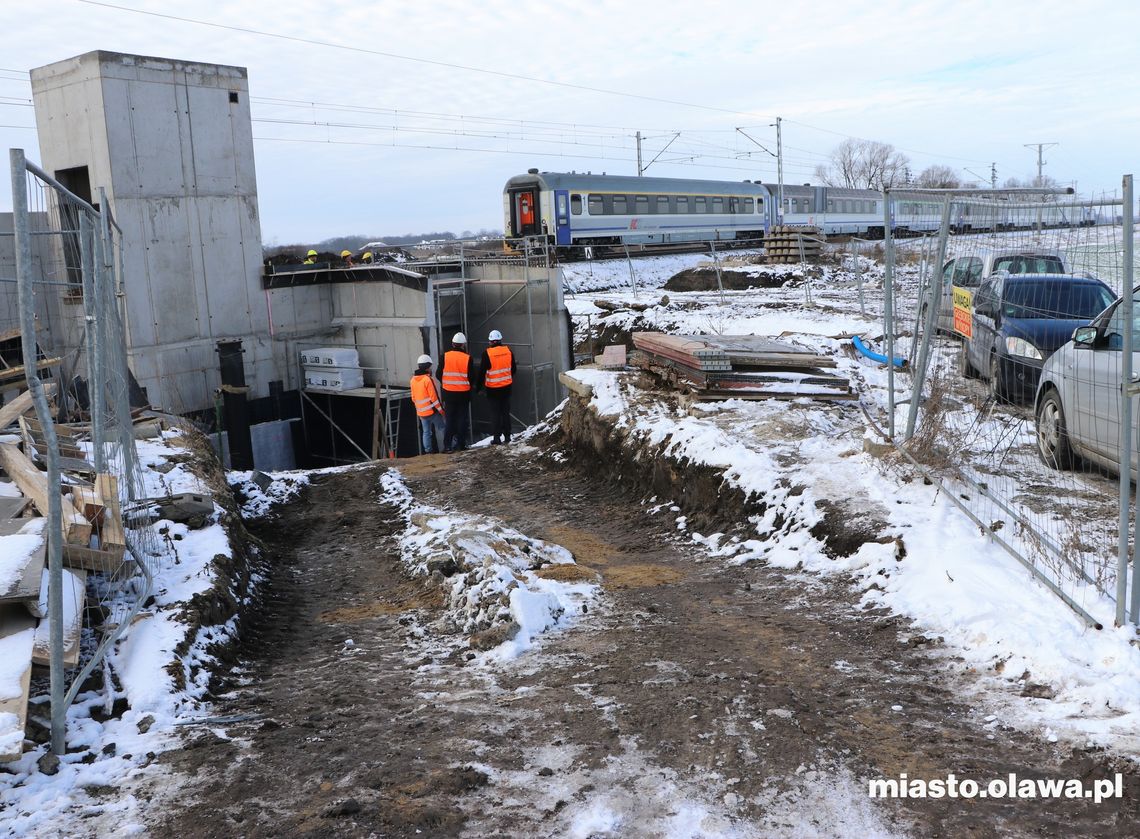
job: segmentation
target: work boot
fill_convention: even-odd
[[[501,440],[499,436],[494,436],[491,441],[491,445],[501,445]]]

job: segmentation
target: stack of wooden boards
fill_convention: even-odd
[[[672,387],[686,391],[697,400],[789,398],[809,397],[817,399],[842,400],[855,398],[848,380],[823,371],[836,366],[834,359],[790,344],[759,336],[731,335],[670,335],[654,332],[632,333],[633,344],[639,352],[633,362],[657,375]]]
[[[764,242],[766,258],[768,263],[794,264],[806,261],[817,262],[822,252],[823,235],[818,227],[800,227],[784,225],[772,227],[765,237]]]
[[[9,480],[0,482],[0,761],[16,760],[22,753],[32,665],[49,666],[50,660],[46,556],[47,517],[52,494],[46,475],[32,458],[33,452],[42,464],[46,451],[44,429],[31,414],[32,398],[25,392],[0,409],[0,433],[15,423],[23,443],[0,443],[0,464]],[[116,476],[96,473],[86,458],[81,428],[55,425],[65,483],[59,497],[62,513],[60,540],[63,547],[64,573],[63,596],[64,666],[78,666],[87,572],[94,570],[113,577],[123,567],[126,544]]]

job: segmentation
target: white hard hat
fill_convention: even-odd
[[[502,334],[497,330],[493,330],[489,333],[488,340],[491,341],[502,341]]]
[[[466,344],[467,342],[466,336],[462,332],[458,332],[453,335],[452,342],[454,344]]]
[[[417,361],[417,365],[430,365],[433,363],[431,358],[429,355],[423,354],[418,357]]]

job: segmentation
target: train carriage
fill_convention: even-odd
[[[508,241],[541,236],[565,252],[578,247],[646,246],[719,241],[759,245],[774,224],[817,228],[825,235],[849,235],[883,238],[885,222],[880,191],[806,185],[783,185],[783,211],[778,213],[781,189],[777,184],[746,181],[736,182],[530,171],[510,179],[504,189],[504,228]],[[1097,223],[1095,215],[1072,205],[1027,205],[996,194],[994,202],[957,203],[950,226],[958,234]],[[941,226],[943,198],[899,190],[890,198],[889,223],[895,235],[903,236],[937,232]]]
[[[542,172],[532,169],[528,174],[511,178],[504,189],[504,229],[509,240],[533,236],[549,237],[557,247],[673,244],[710,241],[731,241],[741,243],[759,243],[769,226],[770,192],[760,183]]]

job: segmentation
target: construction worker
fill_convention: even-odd
[[[346,249],[341,252],[340,256],[345,267],[351,268],[354,265],[351,251]]]
[[[445,430],[444,410],[440,402],[435,382],[431,375],[432,361],[431,357],[425,354],[418,357],[416,370],[410,381],[411,396],[421,425],[423,449],[423,454],[439,452],[435,434],[436,429],[443,434]]]
[[[491,345],[482,353],[479,389],[485,389],[491,405],[492,444],[509,443],[511,431],[510,402],[511,388],[516,370],[516,362],[510,348],[502,344],[502,334],[497,330],[492,330],[487,337]]]
[[[445,353],[441,379],[446,422],[444,437],[444,453],[467,448],[469,427],[469,412],[472,384],[475,380],[474,361],[467,351],[467,340],[465,335],[460,332],[452,337],[452,349]]]
[[[361,260],[363,264],[372,264],[374,260],[373,254],[370,250],[363,253]]]
[[[313,249],[309,249],[306,255],[306,258],[303,263],[305,265],[312,265],[316,263],[318,255],[317,251]]]

